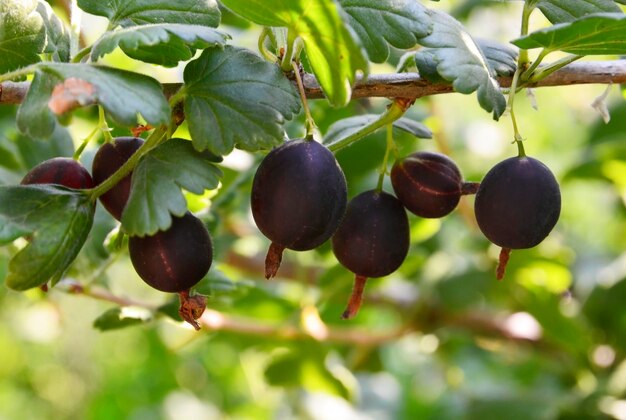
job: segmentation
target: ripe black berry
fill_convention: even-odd
[[[356,274],[354,290],[347,308],[342,317],[346,319],[354,317],[360,307],[361,297],[365,282],[368,277],[381,277],[389,274],[396,270],[402,263],[407,255],[409,247],[409,225],[406,211],[398,199],[388,193],[371,190],[360,194],[350,201],[343,219],[332,239],[333,252],[341,264]]]
[[[144,142],[142,139],[134,137],[121,137],[116,139],[111,143],[107,143],[100,147],[94,158],[93,162],[92,171],[95,184],[98,185],[102,183],[121,167],[137,149],[139,149]],[[119,221],[130,194],[131,184],[131,173],[124,178],[112,188],[100,197],[100,201],[109,213]]]
[[[58,157],[43,162],[30,170],[21,181],[21,185],[38,184],[56,184],[75,189],[81,189],[92,188],[94,183],[90,174],[79,162],[70,158]]]
[[[207,273],[212,263],[212,245],[210,236],[204,224],[190,213],[186,213],[182,218],[173,217],[172,224],[168,230],[158,232],[154,235],[141,237],[135,236],[129,238],[129,248],[131,261],[137,273],[147,284],[160,291],[175,293],[186,291],[200,281]]]
[[[506,263],[510,250],[534,247],[546,238],[557,222],[560,214],[561,200],[559,186],[552,172],[540,161],[526,156],[509,158],[499,163],[488,172],[481,183],[476,195],[475,206],[476,219],[483,234],[493,243],[503,248],[497,275],[500,280],[503,276]]]
[[[398,198],[407,209],[418,216],[426,218],[440,218],[452,212],[458,204],[463,191],[463,179],[457,165],[449,158],[443,154],[428,152],[418,152],[398,161],[394,165],[391,172],[391,180],[394,191]]]
[[[258,227],[264,235],[272,241],[266,260],[266,278],[274,277],[280,265],[283,250],[287,248],[299,251],[313,249],[329,239],[337,227],[345,211],[347,202],[347,188],[344,175],[332,153],[325,147],[317,142],[299,139],[287,142],[281,146],[271,151],[260,164],[255,175],[252,188],[251,201],[252,214]]]

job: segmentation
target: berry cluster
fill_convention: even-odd
[[[207,273],[212,263],[212,242],[208,230],[198,218],[188,212],[181,217],[174,217],[171,225],[168,229],[149,236],[131,236],[129,240],[129,250],[131,261],[138,275],[150,286],[160,291],[179,294],[181,299],[180,315],[195,327],[200,328],[196,320],[203,313],[205,301],[197,296],[189,296],[189,289],[199,282]],[[87,170],[77,161],[69,158],[55,158],[44,162],[33,168],[22,180],[22,184],[55,184],[75,189],[91,188],[102,183],[120,168],[144,143],[142,139],[134,137],[120,137],[109,143],[104,144],[95,155],[92,168],[93,179]],[[131,193],[131,173],[124,178],[99,198],[106,210],[119,221]]]
[[[397,161],[391,171],[391,181],[395,196],[378,189],[361,193],[347,203],[346,179],[332,153],[322,145],[314,141],[298,139],[288,142],[270,152],[260,165],[254,178],[251,201],[253,217],[261,232],[272,241],[266,260],[266,278],[276,275],[285,248],[299,251],[313,249],[332,237],[332,249],[338,261],[355,275],[355,285],[347,307],[342,317],[346,319],[354,317],[358,311],[367,278],[385,276],[399,268],[409,252],[409,223],[405,208],[422,218],[441,218],[456,209],[462,195],[476,194],[475,205],[476,219],[483,234],[493,243],[503,248],[496,274],[498,279],[503,278],[510,250],[534,247],[548,235],[558,220],[561,206],[559,186],[551,171],[538,160],[524,156],[514,157],[501,162],[488,172],[481,183],[465,182],[456,164],[445,155],[428,152],[418,152]]]

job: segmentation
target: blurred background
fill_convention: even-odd
[[[339,320],[351,290],[353,276],[336,262],[328,244],[309,252],[287,252],[277,279],[265,281],[262,265],[269,242],[256,230],[249,211],[249,194],[253,173],[262,156],[236,151],[222,162],[225,176],[219,189],[202,196],[187,195],[190,206],[208,225],[216,247],[214,267],[197,289],[210,297],[200,333],[176,320],[176,298],[150,289],[133,271],[126,250],[113,247],[116,223],[99,205],[91,237],[63,283],[46,294],[37,289],[21,294],[0,286],[0,419],[377,419],[553,419],[626,418],[626,103],[620,86],[612,86],[607,98],[611,119],[608,125],[590,105],[607,87],[593,85],[535,89],[530,97],[519,93],[515,106],[527,154],[544,162],[559,179],[563,201],[561,217],[552,234],[537,248],[513,252],[504,281],[496,282],[494,271],[499,250],[485,239],[475,225],[472,196],[463,198],[458,210],[440,220],[424,220],[411,215],[411,248],[406,262],[392,276],[368,280],[363,308],[355,320]],[[479,107],[474,96],[448,94],[419,100],[406,116],[424,123],[434,132],[433,140],[419,140],[399,131],[394,134],[402,156],[418,150],[441,151],[456,161],[468,181],[478,181],[496,163],[517,153],[508,116],[496,122]],[[27,138],[17,133],[14,108],[0,106],[0,184],[16,184],[31,167],[52,156],[69,156],[96,124],[98,111],[89,108],[76,112],[49,141]],[[475,36],[505,42],[517,36],[522,2],[443,1],[427,5],[454,13]],[[375,187],[386,143],[382,131],[337,154],[348,181],[350,197]],[[365,113],[382,113],[388,100],[358,100],[341,110],[331,109],[324,100],[311,101],[312,112],[323,134],[338,119]],[[164,82],[180,81],[183,66],[173,70],[149,67],[115,52],[105,62],[150,74]],[[232,43],[254,49],[260,29],[224,13],[224,30],[234,36]],[[106,20],[84,15],[85,39],[93,42],[106,28]],[[291,138],[304,135],[302,115],[286,127]],[[4,277],[13,248],[0,248],[0,277]],[[392,73],[401,53],[397,52],[390,64],[372,67],[375,73]],[[80,158],[88,168],[97,146],[94,141]],[[547,23],[536,12],[531,25],[539,28]],[[62,17],[64,5],[50,2]],[[114,135],[129,135],[127,130],[114,128]],[[177,135],[187,136],[184,124]]]

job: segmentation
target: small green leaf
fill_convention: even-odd
[[[167,229],[171,224],[171,215],[183,216],[188,209],[181,188],[200,195],[205,189],[212,189],[216,188],[222,175],[221,171],[211,163],[213,156],[208,153],[196,152],[190,141],[174,138],[161,145],[144,156],[133,172],[132,179],[131,195],[122,215],[122,223],[125,233],[131,236],[152,235],[158,231]]]
[[[420,40],[420,44],[431,48],[430,52],[437,65],[437,73],[452,83],[455,90],[461,93],[469,94],[477,90],[478,100],[482,108],[493,113],[494,119],[498,119],[504,111],[506,106],[506,100],[500,90],[498,83],[492,75],[486,60],[479,47],[462,25],[446,13],[435,10],[428,10],[434,24],[432,34]]]
[[[306,54],[319,83],[330,103],[335,106],[344,106],[351,100],[351,87],[355,82],[357,72],[368,73],[368,63],[359,44],[345,23],[335,2],[326,0],[296,0],[288,2],[281,0],[222,0],[224,4],[236,13],[258,24],[269,26],[286,26],[292,39],[299,37],[303,40]]]
[[[0,5],[0,74],[8,72],[40,61],[39,55],[44,49],[46,35],[43,20],[36,10],[38,4],[37,0],[1,0]]]
[[[67,128],[59,124],[57,124],[51,135],[46,139],[40,139],[34,138],[21,134],[17,134],[15,138],[15,144],[22,162],[25,170],[29,170],[36,165],[46,160],[56,157],[71,157],[74,152],[74,144],[70,133]]]
[[[573,54],[582,55],[619,55],[626,54],[626,16],[621,13],[604,13],[602,14],[590,15],[571,22],[558,24],[551,27],[536,31],[524,37],[517,39],[511,42],[522,49],[544,48],[548,52],[559,50]]]
[[[324,145],[329,146],[340,141],[355,133],[379,118],[381,116],[374,114],[364,114],[339,120],[330,126],[324,138]],[[432,132],[422,123],[403,117],[393,122],[393,127],[409,133],[418,138],[432,138]]]
[[[112,27],[120,25],[124,27],[154,23],[171,23],[192,24],[213,27],[218,27],[220,20],[220,12],[216,1],[183,0],[109,0],[105,1],[99,0],[78,0],[78,5],[82,10],[95,15],[107,17]]]
[[[147,309],[134,307],[116,307],[108,310],[95,319],[93,323],[94,328],[103,331],[115,330],[141,324],[151,320],[152,316],[151,312]]]
[[[42,17],[45,28],[46,37],[45,48],[43,52],[51,54],[53,61],[60,62],[68,62],[70,58],[70,43],[69,30],[54,12],[48,3],[42,0],[39,0],[37,11]]]
[[[586,15],[597,13],[621,13],[620,9],[613,0],[539,0],[536,5],[542,12],[550,22],[554,24],[573,21]]]
[[[25,290],[51,281],[53,285],[61,278],[82,247],[92,226],[95,206],[86,195],[80,192],[59,187],[46,185],[31,185],[27,186],[0,186],[0,244],[5,244],[23,236],[29,236],[29,243],[12,258],[9,264],[9,272],[6,278],[7,287],[17,290]]]
[[[217,155],[225,155],[236,147],[251,151],[270,148],[282,142],[284,134],[282,124],[299,110],[300,104],[298,95],[293,85],[276,66],[265,61],[256,55],[246,50],[228,46],[221,50],[213,49],[204,51],[200,57],[187,64],[184,73],[185,87],[187,94],[184,103],[185,113],[194,146],[198,150],[208,150]]]
[[[77,79],[89,83],[93,89],[78,93],[85,95],[80,99],[90,103],[98,102],[103,107],[112,121],[119,125],[128,127],[139,124],[139,114],[149,123],[156,126],[168,122],[170,114],[169,105],[158,82],[151,77],[132,72],[97,65],[56,63],[40,63],[38,67],[32,84],[27,95],[18,112],[17,120],[20,130],[34,137],[45,138],[51,134],[56,122],[49,105],[54,87],[68,79]]]
[[[207,26],[180,24],[148,24],[141,26],[134,26],[111,32],[107,32],[94,44],[91,54],[92,61],[96,61],[101,57],[113,51],[119,46],[125,54],[132,58],[146,62],[171,67],[176,66],[179,61],[185,61],[191,59],[195,53],[196,49],[205,49],[211,47],[223,46],[229,36]]]
[[[388,44],[400,49],[408,49],[413,47],[418,43],[418,39],[426,36],[432,32],[432,24],[424,6],[414,0],[339,0],[339,4],[348,16],[347,22],[357,34],[366,50],[370,60],[377,63],[382,63],[388,58],[390,51]]]

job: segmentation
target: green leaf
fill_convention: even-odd
[[[344,22],[335,2],[326,0],[297,0],[286,2],[282,0],[222,0],[224,4],[236,13],[258,24],[269,26],[283,26],[288,27],[291,39],[299,37],[303,40],[306,54],[319,83],[330,103],[335,106],[345,106],[351,98],[351,87],[355,81],[357,72],[367,73],[368,63],[359,44],[353,36],[352,32]]]
[[[370,60],[377,63],[382,63],[388,58],[390,51],[388,44],[400,49],[408,49],[413,47],[418,43],[418,39],[429,35],[432,30],[432,24],[424,6],[413,0],[339,0],[340,7],[348,14],[347,22],[357,34],[366,50]]]
[[[209,271],[205,277],[193,287],[193,291],[197,294],[200,294],[206,296],[212,296],[216,294],[226,294],[235,292],[241,286],[234,282],[223,272],[216,268],[214,263],[211,267]]]
[[[42,51],[51,55],[53,61],[60,62],[68,62],[70,59],[70,41],[69,30],[54,12],[47,2],[40,0],[37,6],[37,12],[42,16],[45,29],[46,36],[45,49]]]
[[[196,49],[205,49],[211,47],[223,46],[229,36],[206,26],[182,24],[149,24],[141,26],[134,26],[111,32],[107,32],[94,44],[91,54],[92,61],[96,61],[101,57],[113,51],[119,46],[125,54],[132,58],[146,62],[171,67],[176,66],[179,61],[185,61],[190,59],[194,56]]]
[[[498,119],[504,111],[506,106],[506,101],[500,90],[497,82],[492,75],[486,60],[479,47],[462,25],[453,18],[445,13],[434,10],[428,10],[434,24],[432,34],[420,40],[420,44],[432,48],[431,53],[437,65],[437,73],[452,83],[455,90],[461,93],[467,94],[477,91],[478,100],[482,108],[493,113],[494,119]]]
[[[197,0],[109,0],[105,1],[99,0],[78,0],[78,5],[82,10],[95,15],[107,17],[112,27],[120,25],[124,27],[154,23],[173,23],[190,24],[217,27],[220,21],[220,12],[216,1]]]
[[[364,114],[339,120],[330,126],[324,138],[324,144],[328,146],[340,141],[349,136],[355,133],[379,118],[381,116],[374,114]],[[432,132],[422,123],[404,117],[397,120],[393,123],[393,127],[409,133],[418,138],[432,138]]]
[[[188,209],[181,188],[200,195],[206,189],[212,189],[216,188],[222,175],[221,171],[211,163],[213,156],[207,152],[202,153],[195,151],[190,141],[174,138],[161,145],[144,156],[133,172],[130,197],[122,215],[122,225],[126,234],[133,236],[152,235],[158,231],[167,229],[171,224],[171,215],[182,217]]]
[[[151,320],[152,316],[151,312],[147,309],[134,307],[116,307],[108,310],[95,319],[93,323],[94,328],[103,331],[115,330],[141,324]]]
[[[0,244],[5,244],[23,236],[28,236],[29,243],[12,258],[9,264],[9,273],[6,278],[7,287],[17,290],[25,290],[51,281],[53,285],[61,278],[82,247],[92,226],[95,206],[86,195],[80,192],[59,187],[46,185],[31,185],[27,186],[0,186]]]
[[[536,31],[524,37],[517,39],[511,42],[522,49],[544,48],[548,52],[559,50],[573,54],[582,55],[617,55],[626,54],[626,15],[619,13],[603,13],[584,17],[572,22],[558,24],[551,27]]]
[[[73,140],[67,128],[59,124],[57,124],[51,135],[46,139],[39,139],[19,134],[15,138],[15,144],[24,165],[24,170],[29,170],[36,165],[46,160],[56,157],[71,157],[74,152],[74,145]]]
[[[221,50],[205,50],[199,58],[187,64],[184,73],[185,87],[187,94],[184,103],[185,113],[194,146],[198,150],[208,150],[217,155],[225,155],[236,147],[250,151],[270,148],[282,142],[284,134],[282,124],[299,110],[300,104],[298,95],[293,85],[276,66],[265,61],[256,55],[246,50],[228,46]]]
[[[608,12],[609,13],[621,13],[620,9],[613,0],[539,0],[536,5],[542,12],[550,22],[554,24],[573,21],[579,18],[589,14]]]
[[[1,0],[0,5],[0,74],[8,72],[40,61],[39,54],[43,51],[45,42],[45,31],[43,19],[36,10],[38,4],[37,0]]]
[[[56,63],[43,63],[38,65],[35,77],[27,95],[18,112],[18,126],[20,130],[34,137],[48,137],[55,127],[55,117],[49,106],[55,86],[68,79],[77,79],[88,83],[92,89],[83,88],[80,92],[72,91],[80,104],[100,103],[113,122],[119,125],[129,127],[139,124],[139,114],[149,123],[155,126],[167,123],[170,115],[169,105],[164,95],[160,84],[153,78],[136,73],[97,65]]]
[[[21,132],[31,137],[38,138],[46,138],[50,136],[58,124],[55,116],[49,108],[48,103],[55,85],[62,82],[61,78],[50,75],[37,71],[35,74],[25,98],[18,110],[16,120],[17,126]]]
[[[517,68],[517,60],[518,54],[516,50],[508,46],[492,40],[478,39],[475,41],[483,53],[491,69],[499,76],[512,76],[515,72]]]

